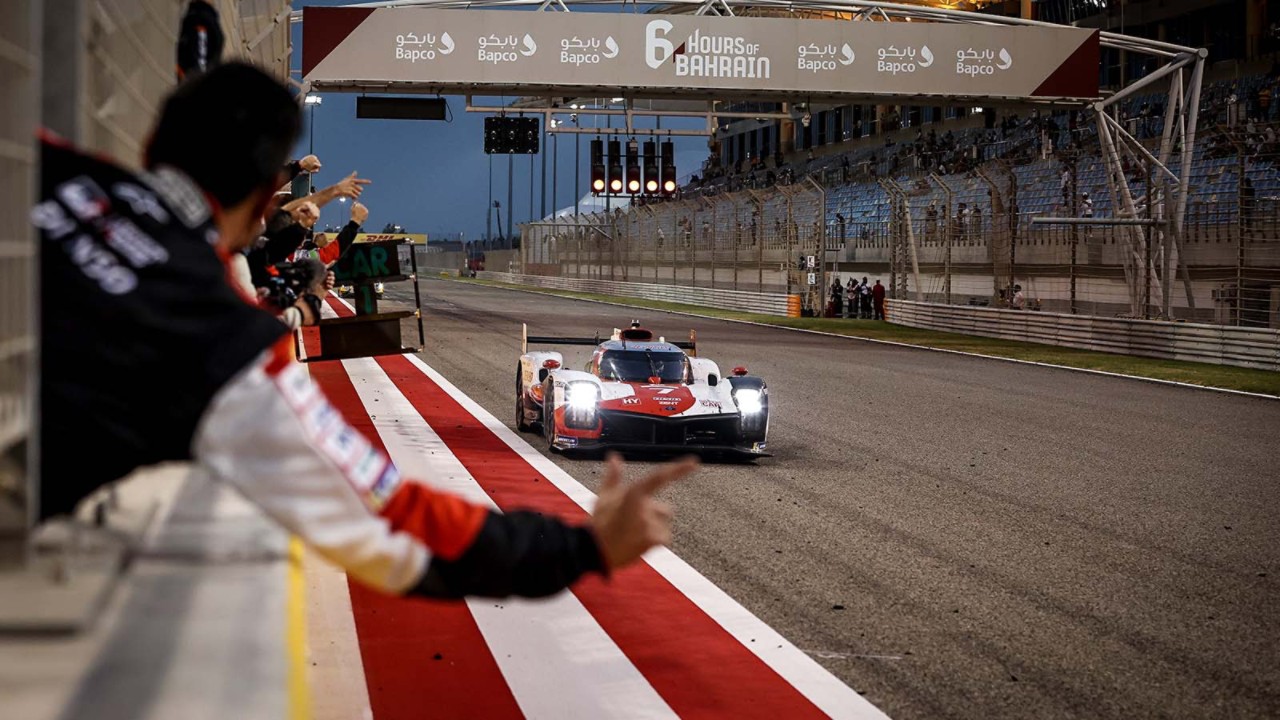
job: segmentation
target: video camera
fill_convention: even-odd
[[[300,298],[306,301],[316,318],[320,317],[320,298],[315,292],[318,287],[322,286],[327,273],[327,267],[317,259],[308,258],[302,260],[278,263],[270,268],[267,282],[262,288],[264,302],[280,311],[293,307]]]

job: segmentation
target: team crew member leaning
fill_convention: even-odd
[[[638,483],[621,484],[621,462],[612,458],[590,522],[579,527],[527,511],[500,514],[402,478],[388,458],[345,422],[291,356],[291,340],[281,322],[246,302],[227,282],[226,258],[254,239],[299,128],[299,110],[284,87],[247,64],[226,64],[181,86],[168,98],[147,149],[146,172],[138,176],[46,137],[42,146],[41,201],[31,215],[42,233],[41,518],[67,513],[91,491],[139,467],[167,460],[194,459],[359,581],[390,593],[452,598],[469,595],[538,597],[558,592],[587,572],[607,574],[669,539],[670,507],[652,497],[663,485],[693,470],[693,461],[667,465]]]

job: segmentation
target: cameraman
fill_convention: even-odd
[[[670,539],[670,507],[652,497],[661,487],[693,470],[694,463],[667,464],[639,483],[621,484],[621,461],[612,458],[589,523],[577,526],[531,512],[499,513],[401,477],[393,464],[334,410],[293,357],[289,334],[277,319],[239,298],[228,281],[228,256],[251,243],[282,176],[281,166],[299,131],[300,109],[283,86],[252,66],[229,62],[179,86],[166,101],[147,148],[144,174],[138,176],[46,137],[42,143],[41,198],[31,217],[41,232],[40,519],[71,512],[87,494],[139,467],[169,460],[193,459],[362,583],[388,593],[442,598],[551,595],[590,571],[606,575]]]

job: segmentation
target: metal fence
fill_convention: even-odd
[[[972,165],[963,172],[940,173],[935,167],[830,188],[828,236],[833,239],[829,271],[845,275],[888,274],[892,296],[911,300],[1001,307],[1009,305],[1012,285],[1021,285],[1028,307],[1069,313],[1184,320],[1255,327],[1276,327],[1280,305],[1280,127],[1259,122],[1241,122],[1231,126],[1216,126],[1200,131],[1187,192],[1185,223],[1175,238],[1172,215],[1177,198],[1176,186],[1162,185],[1161,169],[1137,152],[1121,154],[1125,183],[1105,168],[1096,134],[1082,131]],[[1047,218],[1093,218],[1099,225],[1048,225],[1035,222]],[[1123,218],[1119,193],[1129,192],[1137,213]],[[1135,129],[1153,151],[1160,140]],[[1116,221],[1137,221],[1133,225],[1105,224]],[[1169,166],[1180,174],[1179,162]]]
[[[751,189],[646,205],[636,205],[606,213],[559,217],[551,221],[526,224],[522,231],[521,266],[525,274],[660,284],[778,294],[800,294],[805,307],[816,308],[821,304],[821,268],[806,269],[804,259],[811,256],[820,258],[825,241],[826,192],[816,181],[806,180],[761,191]]]

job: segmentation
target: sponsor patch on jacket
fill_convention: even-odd
[[[387,462],[381,475],[368,491],[368,495],[375,508],[380,508],[394,495],[401,483],[401,476],[394,464]]]

